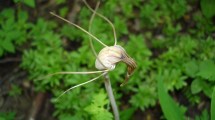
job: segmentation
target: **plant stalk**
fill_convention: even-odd
[[[108,74],[107,72],[104,76],[105,80],[105,82],[104,80],[106,90],[111,104],[114,115],[115,120],[120,120],[119,115],[118,106],[117,108],[116,102],[114,97],[113,92],[111,85],[110,79]]]

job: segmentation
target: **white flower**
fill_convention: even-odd
[[[115,46],[106,47],[101,50],[98,55],[95,63],[95,67],[100,70],[107,70],[105,69],[111,70],[115,69],[115,67],[117,63],[122,61],[123,62],[127,64],[127,68],[128,70],[126,75],[125,82],[127,82],[130,76],[133,72],[136,67],[137,66],[135,61],[130,57],[122,47],[118,45],[113,45]]]

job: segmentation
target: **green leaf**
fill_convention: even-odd
[[[14,12],[15,13],[14,9],[3,9],[3,11],[1,11],[0,16],[1,14],[1,18],[12,18],[13,20],[14,16]]]
[[[0,120],[14,120],[15,118],[16,113],[14,112],[0,112]]]
[[[107,97],[105,93],[103,92],[105,91],[101,91],[93,97],[92,103],[85,108],[85,112],[86,111],[90,114],[92,115],[92,120],[112,120],[113,117],[112,114],[105,109],[104,110],[104,106],[108,104],[108,100],[105,98]]]
[[[211,120],[215,120],[215,86],[212,94],[211,105]]]
[[[59,116],[59,120],[80,120],[81,118],[79,116],[75,115],[62,114]]]
[[[12,0],[16,3],[21,2],[25,4],[30,7],[34,8],[35,6],[35,0]]]
[[[28,17],[28,13],[25,11],[19,11],[18,16],[18,20],[21,22],[25,23],[27,21]]]
[[[120,112],[120,118],[123,120],[130,120],[132,117],[136,109],[134,108],[129,108],[127,109],[126,109]]]
[[[55,0],[56,2],[56,4],[60,4],[65,3],[65,0]]]
[[[156,104],[156,94],[155,90],[156,91],[154,87],[153,86],[145,85],[145,84],[140,86],[139,85],[138,90],[136,94],[132,96],[131,100],[129,101],[132,105],[133,104],[134,107],[139,107],[142,109],[140,110],[145,110],[147,107],[152,106]]]
[[[201,91],[203,86],[202,85],[204,84],[203,80],[199,79],[194,79],[196,80],[192,81],[191,86],[191,90],[192,94],[196,94],[200,92]]]
[[[14,53],[15,52],[15,48],[11,41],[7,40],[2,41],[2,44],[3,42],[2,46],[6,51]]]
[[[184,64],[184,66],[186,74],[187,74],[192,77],[195,77],[197,72],[198,72],[198,66],[196,62],[197,61],[191,60],[193,61],[190,61]]]
[[[164,87],[163,83],[161,79],[158,79],[158,95],[160,104],[163,112],[167,120],[184,120],[185,116],[184,115],[181,111],[180,109],[174,101],[167,93]]]
[[[13,2],[17,3],[18,2],[21,0],[13,0]]]
[[[214,8],[215,4],[215,0],[201,0],[200,5],[201,3],[201,8],[204,15],[208,18],[210,18],[214,16],[215,14],[215,6]]]
[[[64,7],[59,10],[61,11],[59,11],[61,16],[65,17],[68,11],[68,7]]]
[[[208,60],[200,62],[199,68],[199,72],[197,74],[201,77],[205,79],[211,80],[214,81],[215,79],[215,65],[213,61],[211,60]]]
[[[2,56],[4,52],[2,48],[0,46],[0,58]]]
[[[202,86],[204,94],[209,98],[211,98],[211,96],[213,92],[213,84],[212,86],[211,82],[207,82],[206,80],[205,84],[202,84],[203,88]]]
[[[34,8],[35,6],[35,0],[21,0],[21,2],[22,2],[30,7]]]
[[[107,97],[105,93],[103,92],[105,91],[101,91],[93,97],[93,103],[96,103],[97,106],[103,106],[108,103]]]

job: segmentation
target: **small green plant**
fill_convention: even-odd
[[[105,107],[105,106],[107,107],[109,103],[108,98],[107,100],[107,96],[104,91],[100,91],[99,93],[93,96],[91,104],[90,103],[87,107],[86,105],[85,111],[90,114],[92,114],[91,119],[94,120],[111,120],[113,119],[113,115],[109,112],[108,111]]]
[[[203,61],[191,61],[186,64],[186,73],[190,75],[190,77],[194,78],[194,80],[191,85],[191,92],[194,94],[196,94],[202,91],[209,97],[210,97],[212,92],[214,82],[213,84],[213,82],[215,79],[214,75],[215,65],[213,61],[211,60],[207,60]],[[191,68],[188,68],[189,67]]]
[[[60,40],[60,36],[58,34],[54,34],[52,30],[55,26],[56,25],[51,22],[47,22],[41,19],[39,19],[36,24],[33,28],[31,32],[29,33],[31,36],[33,40],[32,42],[32,46],[36,48],[35,49],[29,50],[24,52],[22,65],[20,65],[24,68],[32,69],[29,77],[34,80],[36,85],[36,90],[45,90],[56,85],[57,85],[61,84],[60,83],[59,79],[63,76],[59,76],[55,78],[49,79],[45,81],[35,81],[35,77],[36,78],[39,76],[44,76],[50,72],[52,72],[60,70],[64,68],[61,64],[65,62],[66,63],[68,57],[62,60],[60,56],[64,56],[69,53],[63,51],[62,44]],[[38,35],[43,35],[41,36]],[[42,70],[41,68],[42,65]]]
[[[15,53],[16,49],[17,48],[18,50],[18,47],[14,47],[17,46],[19,46],[23,44],[28,38],[29,37],[27,31],[30,29],[31,25],[31,24],[27,22],[28,17],[28,13],[24,11],[21,11],[21,10],[17,13],[17,17],[16,17],[14,9],[4,9],[0,14],[1,17],[0,22],[0,28],[1,26],[0,33],[0,56],[2,56],[8,52],[11,53]]]

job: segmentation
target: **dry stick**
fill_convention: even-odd
[[[110,79],[108,75],[108,72],[104,72],[106,73],[103,75],[105,79],[104,83],[105,83],[106,92],[107,92],[112,108],[114,115],[115,120],[120,120],[119,115],[119,113],[116,103],[113,93],[112,87],[111,86]],[[94,10],[89,6],[85,0],[84,1],[84,2],[91,11],[93,11],[93,13],[90,20],[89,27],[89,31],[91,34],[91,28],[92,22],[95,16],[96,13],[97,15],[97,12],[96,12],[99,6],[99,1],[97,4],[95,10]],[[94,46],[92,42],[92,39],[89,35],[91,49],[92,49],[95,56],[97,57],[97,54],[94,48]],[[103,18],[111,24],[112,26],[112,23],[107,19],[105,19],[106,18],[101,15],[99,13],[98,15]],[[112,27],[114,30],[114,36],[115,34],[115,30],[113,26]],[[116,43],[116,36],[115,38],[115,45]],[[102,63],[101,60],[100,62]]]
[[[115,99],[113,93],[110,80],[108,73],[106,73],[105,75],[104,73],[105,83],[105,87],[108,94],[109,99],[111,104],[114,115],[115,120],[120,120],[119,115],[118,107],[117,107]]]

